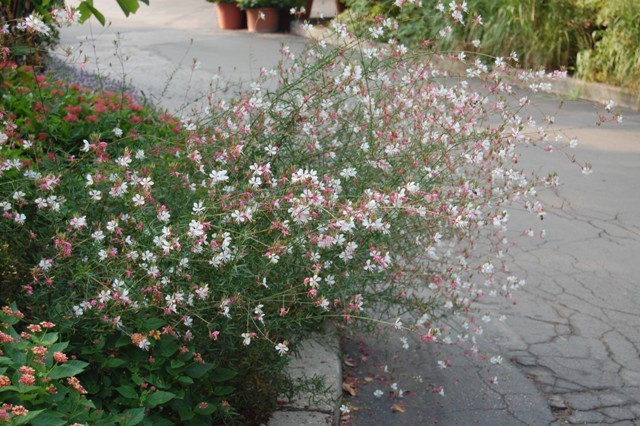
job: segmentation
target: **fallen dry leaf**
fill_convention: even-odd
[[[392,412],[397,413],[404,413],[405,411],[405,409],[403,405],[399,404],[393,404],[391,408]]]
[[[342,390],[348,393],[352,396],[357,396],[357,391],[356,387],[346,381],[345,380],[342,384]]]
[[[355,367],[357,364],[350,358],[348,358],[343,361],[344,365],[350,367]]]

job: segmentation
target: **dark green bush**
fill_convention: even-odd
[[[597,28],[593,34],[595,45],[592,50],[584,50],[578,54],[578,75],[586,79],[613,84],[629,88],[636,91],[640,91],[640,2],[623,0],[601,1],[596,20]]]

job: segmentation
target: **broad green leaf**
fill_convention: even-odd
[[[194,407],[194,412],[201,415],[210,415],[214,412],[215,412],[217,408],[216,404],[203,402],[196,405],[195,409]],[[204,404],[202,403],[207,404],[203,407],[199,404]]]
[[[49,373],[49,377],[52,379],[57,379],[71,377],[81,373],[89,364],[86,362],[76,360],[72,360],[64,364],[54,366]]]
[[[195,415],[194,411],[188,406],[185,404],[180,404],[178,407],[178,413],[181,421],[186,421],[192,419]]]
[[[229,380],[236,376],[238,374],[237,372],[227,368],[221,367],[219,367],[214,370],[212,374],[212,380],[217,382],[221,382]]]
[[[194,382],[192,378],[187,376],[181,376],[177,378],[176,381],[183,384],[193,384]]]
[[[116,341],[114,344],[115,349],[116,348],[119,348],[127,345],[132,343],[130,337],[126,335],[121,335]]]
[[[193,378],[200,378],[202,377],[213,368],[213,365],[208,363],[203,364],[199,363],[193,363],[185,368],[184,372],[188,375]]]
[[[102,363],[102,367],[107,368],[116,368],[121,366],[127,364],[127,361],[121,358],[110,358],[108,359]]]
[[[142,425],[147,426],[174,426],[175,424],[176,423],[159,415],[152,415],[150,416],[145,418],[142,424]]]
[[[93,6],[93,0],[83,0],[78,6],[78,10],[80,14],[79,22],[82,23],[89,19],[93,14],[96,18],[100,23],[103,27],[106,23],[105,17]]]
[[[59,336],[58,333],[49,333],[45,335],[40,339],[41,344],[45,346],[51,345],[57,341]]]
[[[177,360],[172,360],[170,363],[170,368],[175,369],[177,369],[184,366],[185,364],[185,362]]]
[[[68,424],[64,417],[64,413],[55,412],[48,410],[43,412],[29,423],[33,426],[64,426]]]
[[[213,394],[217,396],[226,396],[234,392],[236,388],[232,386],[228,386],[222,385],[224,386],[216,386],[214,390]]]
[[[155,391],[148,396],[147,400],[147,404],[153,407],[163,404],[171,400],[175,397],[174,393],[163,391]]]
[[[123,426],[133,426],[138,424],[144,419],[145,413],[145,408],[136,408],[125,410],[121,415],[125,417],[119,422]]]
[[[167,335],[163,335],[159,341],[155,349],[160,356],[167,358],[171,356],[178,351],[179,347],[178,343],[172,337]]]
[[[32,410],[27,413],[27,415],[23,416],[16,416],[12,417],[12,424],[15,425],[29,424],[33,424],[32,422],[41,414],[42,414],[44,410]]]
[[[161,327],[166,324],[166,320],[160,319],[162,318],[153,317],[146,320],[143,325],[143,329],[147,331],[149,331],[157,329]]]
[[[49,351],[51,352],[51,353],[60,351],[61,352],[65,350],[68,347],[69,343],[70,342],[62,342],[58,343],[55,343],[51,346]]]
[[[132,13],[135,13],[139,7],[139,5],[138,0],[117,0],[118,3],[120,7],[127,17]]]
[[[116,391],[121,395],[126,398],[134,399],[138,399],[139,397],[138,393],[136,391],[132,386],[124,385],[116,388]]]

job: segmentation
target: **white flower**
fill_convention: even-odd
[[[384,394],[383,390],[377,389],[373,392],[373,395],[377,398],[381,398]]]
[[[220,182],[228,181],[229,177],[227,176],[227,172],[226,170],[218,171],[214,170],[209,173],[209,177],[211,180],[211,186],[213,186]]]
[[[283,343],[279,343],[276,345],[275,346],[275,350],[278,351],[279,355],[282,356],[286,355],[286,354],[289,350],[289,349],[284,342]]]
[[[346,169],[342,169],[340,173],[340,176],[346,179],[356,177],[357,173],[356,169],[354,168],[344,168]]]
[[[137,194],[132,197],[132,202],[133,202],[135,206],[140,207],[144,205],[145,204],[145,200],[143,196],[139,194]]]
[[[98,242],[102,241],[105,237],[105,236],[103,232],[104,231],[98,230],[94,232],[93,232],[91,236],[94,240],[94,241]]]
[[[38,265],[43,271],[47,271],[51,268],[53,264],[53,260],[52,259],[44,258],[46,259],[41,259]]]
[[[243,345],[250,345],[252,337],[253,337],[253,333],[242,333],[241,336],[243,339]]]
[[[397,331],[398,330],[402,329],[403,325],[403,324],[400,318],[397,318],[395,322],[394,327]]]
[[[612,100],[609,100],[606,105],[605,108],[605,110],[610,113],[616,103]]]
[[[117,137],[119,138],[120,137],[123,135],[123,131],[120,128],[116,127],[114,128],[113,129],[113,134]]]
[[[201,201],[196,202],[198,203],[193,203],[192,212],[195,214],[200,214],[204,213],[206,209],[203,205],[203,202]]]
[[[71,219],[70,220],[70,225],[75,229],[81,229],[87,225],[86,219],[86,215],[81,217],[75,217]]]
[[[495,365],[496,364],[500,364],[504,361],[503,360],[502,356],[498,355],[499,356],[494,356],[490,358],[490,363]]]

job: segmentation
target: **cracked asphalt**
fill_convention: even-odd
[[[640,113],[623,110],[623,125],[592,126],[596,110],[588,102],[568,102],[556,116],[556,126],[565,129],[566,134],[580,138],[580,149],[575,153],[579,158],[593,164],[593,175],[583,176],[561,158],[538,153],[525,162],[526,166],[545,164],[545,169],[557,171],[564,183],[558,190],[543,196],[552,207],[539,227],[547,230],[546,239],[529,239],[513,257],[519,271],[527,279],[527,286],[517,296],[518,306],[500,308],[510,318],[507,323],[494,324],[487,330],[489,339],[510,359],[534,380],[544,394],[559,421],[568,424],[640,424]],[[514,222],[522,220],[522,215],[512,214]]]
[[[603,108],[584,101],[565,101],[558,111],[558,98],[544,96],[536,101],[542,113],[555,115],[555,125],[568,137],[579,137],[579,147],[573,152],[580,161],[592,163],[593,173],[587,177],[561,153],[549,153],[537,148],[526,148],[521,165],[542,175],[557,170],[562,184],[558,189],[540,194],[549,209],[544,221],[533,222],[528,214],[514,210],[510,212],[512,229],[523,229],[533,223],[535,234],[544,229],[547,237],[522,240],[510,251],[515,271],[526,279],[527,285],[515,295],[516,304],[497,303],[490,305],[491,309],[507,316],[506,322],[493,321],[485,327],[481,350],[490,355],[501,355],[504,361],[499,365],[472,362],[457,348],[412,345],[405,351],[397,337],[380,343],[369,335],[352,335],[343,341],[345,381],[357,388],[358,396],[345,398],[354,407],[347,417],[348,423],[359,425],[483,424],[492,425],[640,424],[640,113],[621,109],[624,124],[596,126],[597,114]],[[451,359],[452,366],[444,371],[433,364],[438,359]],[[435,385],[444,385],[445,396],[437,395]],[[393,383],[405,393],[401,399],[393,388]],[[383,392],[378,398],[373,394],[377,388]],[[490,383],[496,375],[499,382]]]

